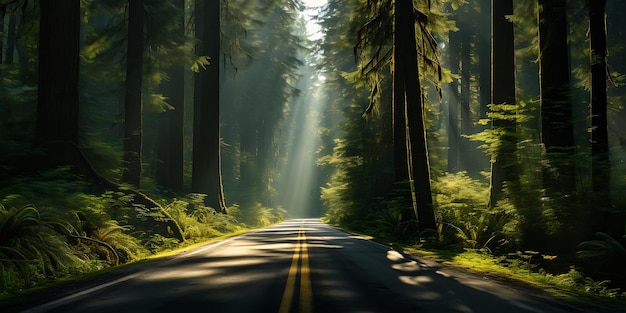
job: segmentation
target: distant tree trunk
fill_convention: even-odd
[[[215,0],[196,0],[196,38],[200,41],[196,46],[196,55],[210,57],[210,65],[195,74],[194,89],[194,125],[192,187],[194,192],[206,194],[205,203],[219,212],[226,213],[221,177],[220,162],[220,112],[219,108],[220,64],[220,21],[221,1]]]
[[[569,54],[567,42],[567,16],[565,0],[539,0],[539,63],[542,135],[542,141],[545,146],[547,158],[549,162],[549,168],[544,171],[544,187],[548,196],[555,197],[573,196],[576,188],[575,183],[575,166],[572,158],[574,146],[572,107],[570,99],[570,81]]]
[[[479,72],[479,84],[480,118],[483,119],[487,117],[488,105],[491,100],[490,68],[491,60],[491,41],[489,37],[485,35],[486,31],[489,31],[490,9],[490,0],[480,0],[480,8],[479,29],[478,33],[481,34],[478,38],[477,47],[478,45],[478,65],[480,69]]]
[[[6,9],[6,5],[0,5],[0,64],[3,64],[4,52],[3,47],[4,49],[4,43],[5,25],[4,21],[5,19]],[[2,74],[0,71],[0,75]]]
[[[459,129],[459,101],[460,101],[458,80],[454,79],[450,84],[451,94],[448,107],[448,129],[447,133],[448,141],[447,171],[453,173],[458,171],[459,149],[460,134]],[[449,37],[449,57],[450,67],[453,73],[458,74],[460,71],[460,60],[459,56],[460,52],[460,34],[457,32],[450,32]]]
[[[11,13],[9,17],[9,21],[7,33],[7,44],[5,56],[5,64],[14,64],[14,59],[16,39],[16,13]]]
[[[608,207],[611,205],[610,194],[610,177],[611,165],[609,155],[608,133],[607,110],[607,57],[606,0],[589,0],[589,6],[590,20],[589,31],[591,58],[590,57],[591,71],[591,136],[592,158],[592,185],[596,200],[599,205],[603,207]]]
[[[128,7],[128,39],[125,91],[124,146],[124,160],[126,168],[123,173],[123,181],[139,188],[142,166],[141,150],[142,146],[142,89],[144,42],[143,37],[143,19],[144,9],[143,0],[129,0]]]
[[[469,135],[472,131],[471,111],[470,104],[471,100],[470,85],[471,76],[470,76],[472,64],[471,63],[471,43],[472,39],[471,34],[464,34],[461,38],[461,77],[460,100],[461,126],[460,135]],[[461,136],[459,139],[459,152],[461,164],[461,169],[467,171],[472,167],[471,155],[469,139]],[[464,23],[461,27],[471,29],[469,24]]]
[[[436,229],[430,181],[430,171],[426,139],[426,131],[424,122],[423,99],[419,78],[419,69],[417,59],[417,48],[415,36],[415,14],[412,0],[396,0],[395,17],[396,46],[399,50],[401,63],[399,67],[403,68],[402,74],[404,78],[404,93],[406,100],[406,114],[408,123],[409,155],[409,161],[408,166],[410,179],[413,183],[413,190],[415,194],[414,209],[417,217],[419,230]]]
[[[159,183],[168,188],[178,193],[182,193],[184,188],[184,130],[185,108],[185,67],[181,64],[174,64],[166,71],[169,77],[168,88],[166,92],[173,110],[164,113],[165,117],[165,126],[159,128],[159,137],[161,141],[158,144],[158,156],[161,161],[157,166],[156,176]],[[178,37],[176,41],[178,45],[184,44],[185,32],[185,0],[176,0],[174,4],[178,10],[180,15],[178,22],[178,27],[176,33]]]
[[[78,126],[79,94],[78,90],[79,56],[80,4],[80,0],[59,0],[57,1],[40,1],[41,16],[40,21],[39,55],[38,99],[35,142],[44,147],[48,155],[45,159],[52,166],[62,164],[76,164],[72,145],[78,144]]]
[[[516,104],[515,88],[515,65],[513,24],[505,18],[513,13],[513,5],[512,0],[492,0],[492,41],[491,88],[492,92],[491,103],[496,104]],[[517,173],[515,157],[516,146],[515,137],[515,120],[493,118],[492,128],[504,131],[498,149],[492,157],[491,179],[490,186],[489,206],[494,207],[501,198],[505,182],[511,182],[517,180]]]

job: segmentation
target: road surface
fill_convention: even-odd
[[[343,313],[352,312],[503,312],[507,313],[528,312],[573,312],[562,306],[540,301],[499,284],[477,277],[458,277],[436,267],[431,267],[404,256],[388,247],[332,228],[316,219],[301,219],[288,221],[272,227],[235,237],[190,251],[154,265],[149,268],[98,287],[29,309],[24,312],[212,312],[264,312],[278,313],[297,312]]]

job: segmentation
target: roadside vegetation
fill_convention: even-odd
[[[575,304],[591,306],[626,307],[626,277],[623,266],[626,262],[626,247],[621,243],[624,238],[615,238],[604,233],[596,233],[597,238],[580,242],[572,252],[552,255],[524,248],[521,228],[523,217],[513,205],[503,201],[494,209],[486,209],[485,201],[489,186],[462,173],[452,175],[446,175],[432,185],[437,207],[437,230],[410,235],[406,234],[407,223],[402,220],[401,212],[405,206],[398,201],[385,201],[381,210],[369,212],[378,218],[371,218],[369,223],[358,219],[341,219],[329,212],[324,219],[328,223],[370,236],[375,240],[402,248],[405,252],[434,260],[445,265],[462,268],[494,278],[545,290],[556,298]],[[527,199],[530,194],[516,194]]]
[[[249,208],[235,206],[229,207],[229,214],[219,213],[204,204],[204,195],[190,194],[181,198],[170,199],[164,197],[157,200],[163,208],[151,208],[133,202],[132,197],[126,193],[106,191],[100,194],[93,194],[89,183],[66,168],[58,168],[37,176],[15,179],[0,191],[3,197],[0,201],[0,298],[18,293],[114,267],[139,261],[170,251],[206,242],[212,239],[270,225],[282,219],[282,212],[257,205]],[[160,194],[155,189],[151,194]],[[175,236],[180,231],[182,238]]]

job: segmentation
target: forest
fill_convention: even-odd
[[[327,223],[403,245],[456,254],[472,252],[496,259],[502,266],[523,267],[611,297],[626,298],[626,171],[625,84],[626,23],[619,18],[626,10],[623,0],[328,0],[313,4],[303,0],[0,0],[0,293],[10,293],[70,277],[140,260],[157,253],[299,217],[320,217]]]

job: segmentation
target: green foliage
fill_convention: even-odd
[[[518,251],[497,257],[480,251],[473,250],[455,254],[451,256],[442,252],[434,253],[444,258],[448,263],[482,273],[525,282],[543,288],[559,298],[575,302],[584,302],[595,297],[612,298],[626,300],[626,294],[618,289],[610,287],[608,280],[595,280],[574,268],[570,268],[560,274],[551,274],[539,267],[539,263],[551,262],[556,256],[542,255],[535,251]]]
[[[459,250],[464,248],[475,249],[484,249],[488,251],[501,250],[513,240],[516,229],[513,225],[516,217],[514,209],[503,204],[494,208],[489,209],[487,205],[489,190],[488,185],[478,180],[470,178],[464,171],[454,174],[447,174],[438,178],[433,184],[434,200],[440,220],[439,227],[439,246]]]
[[[228,214],[217,213],[214,209],[205,205],[203,200],[206,195],[200,194],[188,194],[185,198],[175,199],[165,207],[166,212],[178,223],[182,230],[186,240],[193,242],[198,242],[243,230],[246,226],[239,222],[236,217],[240,215],[236,206],[231,207],[227,209]],[[253,218],[256,216],[246,217]]]
[[[25,206],[20,209],[6,209],[0,203],[0,292],[18,287],[29,286],[35,281],[49,277],[78,263],[78,259],[62,238],[54,232],[51,225],[42,220],[39,211],[32,206]]]
[[[284,209],[280,208],[277,209],[265,207],[260,203],[254,203],[254,204],[243,207],[235,205],[228,209],[229,215],[234,216],[236,220],[242,223],[248,227],[252,227],[256,228],[265,227],[278,222],[282,220],[282,216],[287,213]]]
[[[578,250],[575,255],[583,261],[584,268],[592,275],[604,279],[612,279],[621,280],[626,279],[626,275],[624,271],[624,264],[626,264],[626,245],[606,233],[598,232],[596,234],[597,239],[581,242],[578,246]],[[622,237],[626,240],[626,234]]]

